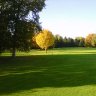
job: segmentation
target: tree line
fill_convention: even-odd
[[[58,35],[54,35],[54,42],[53,46],[49,47],[52,48],[54,47],[55,48],[70,47],[96,47],[96,34],[92,34],[94,33],[90,34],[87,34],[89,35],[84,38],[85,37],[77,37],[74,39],[69,37],[65,37],[63,38],[62,36]],[[39,47],[35,40],[35,37],[33,37],[32,42],[32,49],[34,49],[39,48]],[[39,40],[40,42],[40,39]]]

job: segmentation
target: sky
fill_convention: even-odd
[[[47,29],[51,31],[54,35],[58,34],[62,36],[63,37],[69,37],[74,38],[79,36],[86,37],[88,34],[92,33],[96,33],[96,0],[46,0],[46,5],[42,12],[40,14],[40,21],[43,29]]]

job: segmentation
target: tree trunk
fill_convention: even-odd
[[[15,30],[13,37],[13,43],[12,54],[13,59],[16,55],[16,32]]]
[[[12,52],[12,57],[14,58],[16,55],[16,49],[14,45]]]
[[[45,48],[45,51],[47,55],[47,48]]]

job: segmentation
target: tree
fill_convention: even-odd
[[[34,34],[33,38],[32,36],[32,47],[30,48],[34,49],[38,49],[39,47],[36,42],[36,38],[37,34]]]
[[[75,45],[78,47],[84,47],[85,45],[85,38],[81,37],[76,37],[75,40]]]
[[[93,47],[96,47],[96,34],[94,34],[92,38],[92,41],[91,42]]]
[[[54,43],[54,37],[50,31],[46,30],[42,30],[36,37],[36,42],[39,46],[40,48],[45,49],[45,50],[47,54],[47,51],[48,47],[52,46]]]
[[[85,45],[89,47],[92,47],[92,39],[94,35],[95,34],[89,34],[85,39]]]
[[[21,50],[26,50],[30,48],[28,47],[32,37],[31,38],[32,34],[32,33],[36,32],[41,29],[39,21],[39,12],[42,11],[42,10],[45,5],[45,0],[1,0],[0,3],[0,36],[3,36],[0,39],[0,44],[1,42],[0,49],[1,53],[3,50],[7,49],[7,48],[4,43],[7,39],[6,45],[8,45],[10,50],[11,49],[12,49],[13,57],[15,56],[16,49]],[[30,14],[30,18],[28,18],[28,14]]]
[[[55,34],[55,47],[58,48],[63,47],[64,43],[63,41],[63,37],[57,34],[56,36]]]
[[[67,37],[67,42],[66,43],[67,47],[74,47],[74,40],[73,39],[69,37],[68,39]]]

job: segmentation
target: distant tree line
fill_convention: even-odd
[[[56,35],[54,36],[55,40],[54,46],[55,48],[68,47],[84,47],[85,45],[85,38],[81,37],[76,37],[75,39],[68,37],[69,38],[65,37],[63,39],[63,37],[59,35]]]
[[[89,35],[84,38],[85,37],[79,37],[73,38],[75,39],[68,37],[64,37],[63,39],[63,37],[59,35],[55,35],[54,38],[54,45],[52,47],[56,48],[69,47],[96,47],[96,34],[89,34]],[[35,37],[33,37],[32,42],[32,49],[35,48],[33,49],[39,48],[35,41],[35,38],[34,40]]]

